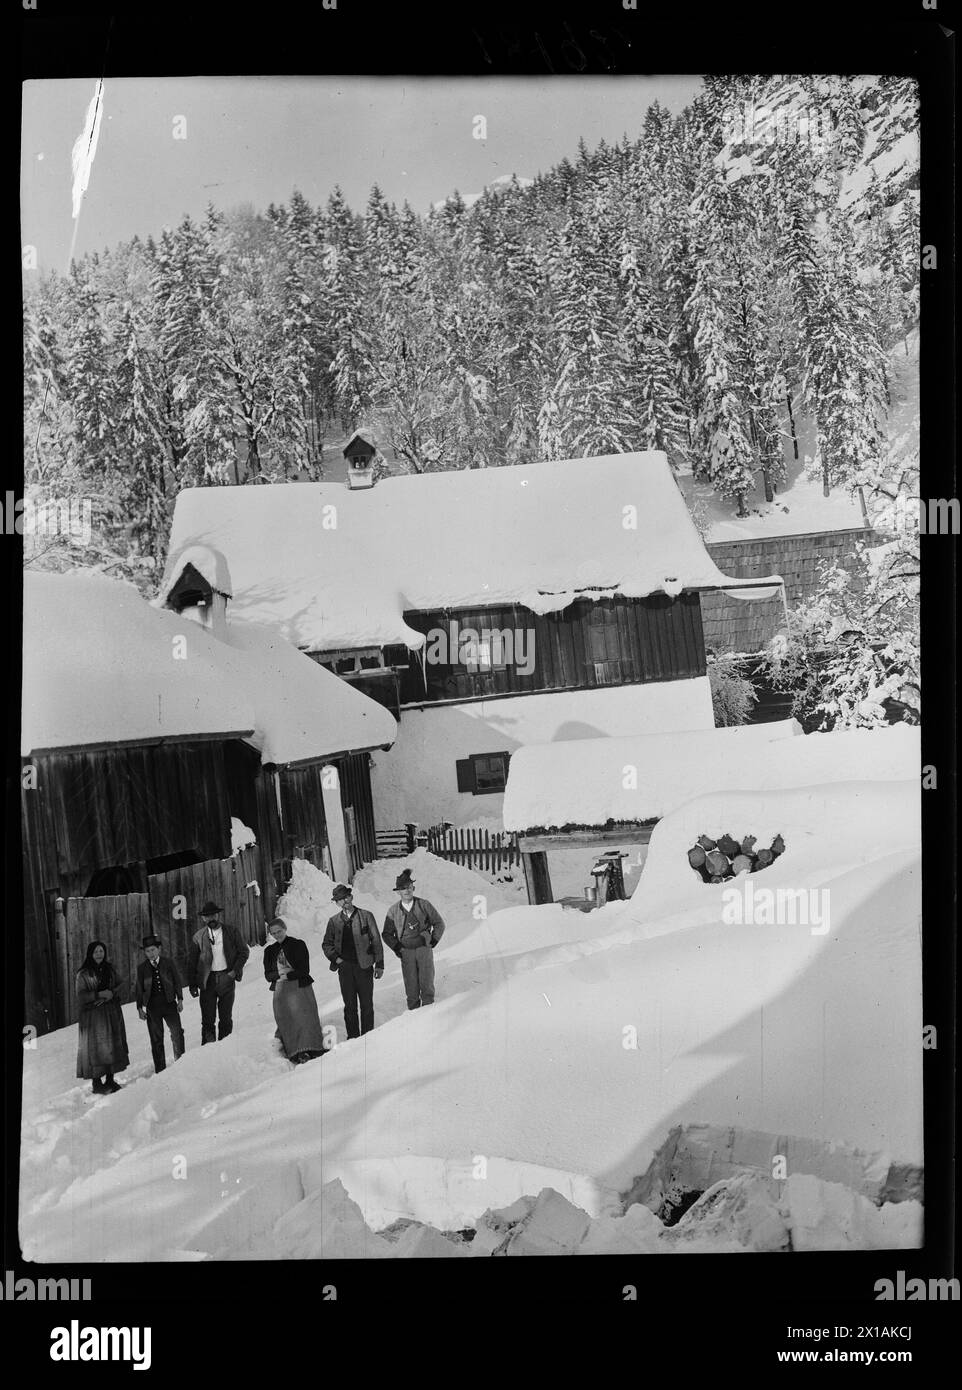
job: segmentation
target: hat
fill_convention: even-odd
[[[333,890],[332,897],[333,901],[340,901],[349,896],[353,896],[353,890],[349,887],[339,883]]]
[[[414,881],[410,869],[405,869],[398,875],[395,885],[395,890],[399,890],[405,888],[409,888],[414,886]]]
[[[209,899],[201,909],[200,915],[203,916],[213,915],[221,912],[222,911],[221,907]]]
[[[142,940],[142,948],[146,949],[148,947],[154,946],[161,947],[162,944],[159,938],[155,935],[149,935]]]

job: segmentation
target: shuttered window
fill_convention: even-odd
[[[507,751],[492,754],[473,755],[455,762],[458,792],[467,792],[475,795],[501,792],[505,788],[510,755]]]

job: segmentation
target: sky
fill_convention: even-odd
[[[373,182],[398,206],[406,199],[419,214],[457,188],[466,195],[503,175],[531,176],[576,153],[580,137],[590,146],[636,135],[653,100],[679,112],[702,87],[698,76],[562,76],[539,78],[217,78],[107,79],[102,124],[93,170],[78,220],[75,254],[98,250],[138,234],[143,238],[179,221],[186,212],[197,217],[210,201],[223,210],[249,203],[259,210],[287,200],[295,187],[313,204],[322,203],[337,183],[354,210],[362,211]],[[39,270],[67,270],[73,231],[70,156],[96,85],[88,79],[25,82],[23,87],[21,211],[23,245],[36,247]],[[486,117],[486,139],[473,136],[478,115]]]

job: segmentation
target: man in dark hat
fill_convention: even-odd
[[[340,909],[328,921],[322,945],[322,951],[337,971],[344,1008],[344,1015],[347,1039],[356,1038],[374,1028],[373,983],[382,977],[384,967],[383,948],[375,917],[368,911],[354,906],[352,888],[337,884],[331,896]]]
[[[436,908],[429,901],[415,897],[414,882],[410,869],[405,869],[397,878],[395,886],[401,900],[388,911],[383,930],[383,940],[400,957],[408,1008],[413,1009],[433,1003],[435,998],[433,951],[444,933],[445,925]]]
[[[235,985],[241,981],[244,966],[249,956],[249,947],[236,926],[218,920],[222,908],[211,900],[203,905],[200,915],[205,925],[192,937],[188,958],[188,987],[192,997],[200,996],[203,1045],[215,1041],[215,1018],[217,1023],[216,1040],[222,1040],[231,1034]]]
[[[135,989],[135,999],[139,1017],[147,1022],[148,1031],[155,1072],[162,1072],[166,1067],[164,1028],[165,1022],[170,1032],[175,1062],[183,1054],[185,1045],[180,1014],[183,1008],[183,994],[181,981],[175,962],[162,955],[161,941],[154,935],[144,938],[142,945],[146,959],[138,965]]]

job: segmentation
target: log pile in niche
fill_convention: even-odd
[[[740,840],[727,833],[715,839],[702,834],[687,852],[690,867],[707,883],[719,883],[745,872],[756,872],[769,866],[784,852],[785,842],[780,833],[776,835],[769,846],[756,849],[757,837],[753,835],[746,835]]]

